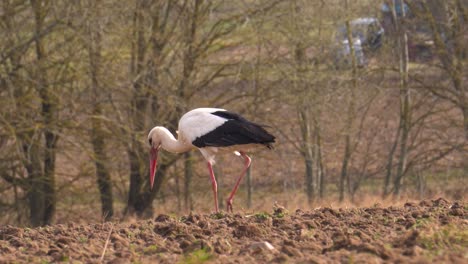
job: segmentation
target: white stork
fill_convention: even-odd
[[[194,148],[198,148],[207,161],[209,171],[214,195],[215,209],[218,213],[217,183],[212,167],[216,153],[219,151],[228,151],[239,152],[244,159],[244,167],[232,191],[227,200],[227,212],[232,211],[232,201],[240,183],[251,163],[251,159],[245,152],[255,146],[262,146],[272,149],[272,145],[275,141],[275,137],[269,133],[260,125],[249,121],[235,113],[229,112],[224,109],[214,108],[197,108],[186,113],[181,117],[178,127],[178,140],[173,136],[169,130],[164,127],[156,126],[149,132],[148,139],[151,148],[150,171],[150,184],[152,190],[156,171],[158,152],[161,147],[169,152],[178,153],[186,152]]]

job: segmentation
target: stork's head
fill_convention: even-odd
[[[151,189],[153,188],[156,171],[157,164],[158,152],[161,146],[161,140],[159,131],[161,130],[161,127],[155,127],[149,132],[148,137],[148,142],[150,146],[150,183]]]

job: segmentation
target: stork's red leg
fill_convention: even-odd
[[[217,184],[215,176],[213,171],[212,164],[209,162],[207,162],[209,171],[210,172],[210,176],[212,184],[212,187],[214,195],[215,207],[215,208],[217,214],[219,212],[218,207],[218,201],[217,188]]]
[[[236,184],[233,189],[229,197],[226,202],[227,202],[227,211],[230,212],[228,211],[233,212],[232,203],[233,198],[236,193],[241,181],[245,175],[247,171],[250,166],[251,162],[251,158],[249,156],[242,152],[240,152],[241,155],[244,159],[244,168],[241,173],[237,180]]]

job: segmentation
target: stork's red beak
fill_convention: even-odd
[[[150,157],[150,186],[152,191],[152,189],[154,184],[154,180],[156,171],[158,154],[158,149],[156,148],[151,148]]]

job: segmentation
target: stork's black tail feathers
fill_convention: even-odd
[[[226,111],[217,111],[210,114],[212,114],[227,119],[227,121],[221,126],[216,129],[192,142],[196,147],[215,146],[227,146],[247,144],[261,144],[272,150],[275,137],[268,132],[263,126],[249,121],[238,114]]]
[[[269,149],[273,149],[274,148],[273,143],[275,143],[275,137],[266,130],[263,125],[261,125],[254,123],[250,123],[255,126],[256,126],[257,133],[256,133],[261,139],[259,137],[259,143],[264,145],[265,146]]]

